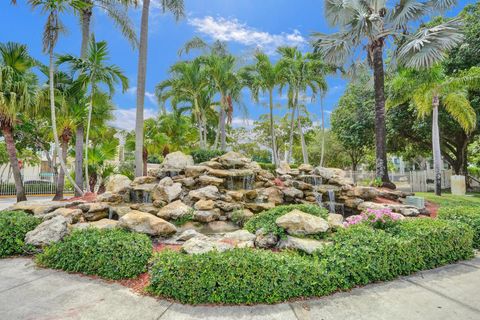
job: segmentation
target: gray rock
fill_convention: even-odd
[[[119,225],[119,221],[108,219],[103,219],[101,220],[88,223],[81,223],[75,224],[71,227],[74,229],[78,229],[82,230],[90,228],[105,229],[110,229],[117,228]]]
[[[199,210],[195,211],[194,216],[194,220],[201,222],[211,222],[219,219],[220,215],[219,211],[218,209],[214,209],[212,210]]]
[[[316,251],[322,249],[326,246],[331,244],[330,242],[314,240],[312,239],[308,239],[298,238],[290,236],[287,236],[286,240],[281,240],[277,247],[284,249],[286,248],[291,249],[295,249],[303,251],[309,254],[311,254]]]
[[[162,170],[167,171],[182,171],[188,166],[192,166],[194,165],[194,161],[192,156],[191,155],[187,155],[183,153],[180,151],[175,151],[177,152],[168,153],[170,154],[166,155],[164,160],[161,166]]]
[[[206,175],[203,175],[199,177],[198,180],[202,185],[214,185],[218,187],[224,183],[224,180],[220,178]]]
[[[119,226],[130,230],[136,232],[143,233],[154,236],[167,236],[176,233],[176,227],[172,224],[166,221],[151,214],[138,211],[134,210],[120,218],[119,222]]]
[[[108,218],[109,214],[110,207],[108,204],[100,202],[97,202],[93,203],[88,203],[80,205],[79,206],[80,209],[84,212],[84,216],[87,221],[96,221],[100,220],[104,218]]]
[[[182,246],[182,250],[188,254],[201,254],[213,251],[223,252],[234,248],[234,246],[230,244],[215,240],[204,236],[196,237],[187,240]]]
[[[277,244],[279,240],[277,236],[271,233],[265,233],[263,229],[259,229],[256,233],[255,244],[256,247],[261,248],[273,248]]]
[[[124,200],[124,196],[120,194],[116,193],[109,192],[105,192],[105,193],[98,195],[96,199],[97,202],[101,202],[118,203],[122,202]]]
[[[196,237],[204,236],[202,234],[193,229],[188,229],[184,231],[177,237],[178,242],[179,241],[186,241]]]
[[[293,187],[289,187],[291,188],[285,188],[282,190],[286,198],[294,199],[297,198],[303,198],[304,195],[302,191],[297,189]]]
[[[64,216],[59,215],[51,219],[43,222],[39,225],[33,230],[27,233],[25,239],[25,243],[31,245],[38,247],[42,247],[59,241],[63,239],[67,235],[68,231],[67,225],[67,221]]]
[[[343,216],[340,214],[330,213],[328,214],[328,218],[327,220],[330,227],[331,228],[343,228],[343,224],[344,220]]]
[[[59,208],[43,216],[43,220],[45,221],[53,218],[57,216],[62,216],[66,218],[68,224],[76,223],[79,221],[82,216],[83,211],[79,209],[65,208]]]
[[[218,188],[215,186],[208,186],[195,190],[193,190],[189,192],[189,196],[190,198],[198,200],[203,199],[207,199],[216,200],[220,198],[220,194]]]
[[[185,204],[181,201],[177,200],[165,206],[158,211],[157,216],[163,219],[177,219],[186,215],[194,211],[193,210],[190,206],[189,206]]]
[[[165,202],[169,203],[177,199],[181,195],[182,189],[182,184],[180,183],[173,183],[172,181],[172,184],[165,184],[161,185],[160,183],[156,186],[152,192],[152,198],[154,201],[157,200],[165,201]]]
[[[215,201],[211,200],[201,199],[195,203],[194,208],[197,210],[211,210],[215,208]]]
[[[128,189],[130,185],[132,182],[128,177],[120,174],[116,174],[109,176],[107,179],[106,185],[106,190],[107,192],[116,193],[125,193]]]

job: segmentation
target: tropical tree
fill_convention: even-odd
[[[106,13],[114,23],[118,27],[125,38],[134,46],[136,46],[138,41],[130,19],[128,16],[127,11],[130,6],[138,6],[138,0],[82,0],[86,5],[79,9],[79,16],[81,27],[81,45],[80,58],[86,58],[87,56],[91,33],[91,22],[95,7]],[[83,170],[84,130],[83,123],[79,123],[76,128],[75,133],[75,180],[78,186],[83,186]]]
[[[275,165],[279,165],[278,157],[275,134],[273,112],[274,105],[273,100],[273,92],[276,86],[280,84],[281,67],[286,65],[278,63],[275,64],[271,62],[269,57],[265,54],[261,52],[257,52],[254,57],[255,63],[252,65],[246,67],[240,72],[241,76],[245,82],[246,86],[250,88],[254,100],[258,103],[259,99],[259,92],[267,93],[269,98],[269,112],[270,130],[271,146],[273,157],[273,162]]]
[[[138,62],[137,81],[136,114],[136,119],[135,134],[136,138],[135,149],[135,176],[141,176],[147,173],[143,171],[143,150],[144,106],[145,92],[146,72],[147,56],[148,34],[148,20],[149,16],[150,0],[142,0],[142,11]],[[184,16],[184,0],[160,0],[158,3],[164,11],[168,11],[172,13],[177,21]]]
[[[28,3],[34,8],[40,8],[41,12],[47,14],[47,21],[44,27],[43,38],[43,51],[49,55],[49,89],[50,107],[52,124],[52,128],[57,154],[60,154],[60,146],[56,121],[54,75],[55,71],[54,58],[54,49],[58,41],[60,33],[64,31],[63,24],[60,19],[60,15],[71,8],[80,9],[86,5],[83,1],[75,0],[29,0]],[[60,164],[67,177],[77,192],[81,195],[83,195],[83,190],[78,186],[70,175],[65,163],[61,157],[59,157]]]
[[[209,80],[202,64],[201,59],[198,58],[191,61],[184,61],[174,64],[170,69],[171,78],[163,81],[156,86],[156,95],[162,106],[166,100],[170,99],[173,109],[177,108],[179,103],[188,102],[188,108],[196,121],[200,142],[200,148],[205,149],[207,146],[207,119],[208,109],[212,106],[213,91],[208,87]],[[162,111],[166,109],[163,106]]]
[[[446,76],[442,67],[438,65],[429,69],[422,70],[408,69],[402,69],[391,83],[391,96],[388,101],[388,105],[396,106],[406,102],[411,101],[418,111],[419,116],[432,115],[432,150],[434,163],[435,181],[435,193],[441,196],[441,154],[440,143],[439,122],[438,118],[439,112],[439,107],[443,106],[448,113],[456,120],[466,133],[473,131],[476,126],[476,115],[475,111],[472,107],[468,98],[468,89],[480,89],[480,67],[473,67],[469,70],[454,76]]]
[[[26,46],[10,42],[5,44],[0,44],[0,125],[5,141],[11,168],[13,173],[16,189],[17,201],[23,201],[27,200],[23,184],[19,166],[13,133],[13,130],[18,114],[31,114],[35,109],[39,101],[39,92],[37,84],[37,78],[32,71],[32,67],[36,65],[34,61],[29,55]]]
[[[58,58],[58,63],[61,64],[65,63],[68,64],[73,73],[78,75],[77,81],[84,90],[88,90],[89,99],[88,108],[87,128],[86,133],[86,144],[85,157],[86,161],[85,172],[85,179],[89,182],[88,171],[88,148],[90,128],[95,99],[96,95],[99,91],[99,85],[103,85],[107,86],[110,95],[114,94],[116,84],[120,84],[125,92],[128,87],[128,80],[119,67],[115,65],[105,65],[108,58],[108,50],[106,41],[96,42],[94,37],[92,37],[89,46],[89,50],[86,58],[79,58],[72,55],[63,55]],[[90,192],[89,184],[87,184],[87,192]]]
[[[312,100],[321,92],[326,92],[327,86],[324,76],[331,67],[325,65],[318,54],[310,53],[303,54],[295,47],[281,47],[276,50],[281,54],[281,59],[279,63],[282,71],[280,75],[282,86],[288,85],[288,89],[287,93],[288,97],[289,107],[292,111],[291,116],[290,139],[290,143],[287,161],[291,160],[293,145],[293,139],[296,113],[299,113],[299,101],[305,97],[309,89],[312,95]],[[307,147],[305,142],[303,130],[299,116],[297,114],[297,128],[299,132],[302,149],[303,162],[308,164],[308,154]]]
[[[363,1],[359,0],[326,0],[325,5],[325,18],[331,25],[341,29],[337,33],[331,34],[313,33],[314,46],[322,55],[326,61],[335,65],[342,65],[359,51],[354,48],[359,47],[366,48],[368,61],[373,70],[375,95],[376,176],[382,180],[384,186],[394,188],[394,184],[390,182],[388,174],[386,148],[385,104],[384,81],[384,64],[383,60],[384,48],[389,37],[396,38],[403,38],[396,50],[393,59],[408,66],[427,66],[441,59],[444,53],[460,42],[462,37],[458,29],[459,25],[459,20],[452,20],[433,27],[425,27],[412,34],[407,32],[413,24],[424,16],[440,10],[446,10],[457,1],[435,0],[413,0],[389,2],[382,0]]]

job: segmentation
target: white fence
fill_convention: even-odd
[[[433,170],[422,170],[420,171],[411,171],[403,173],[394,172],[390,172],[389,175],[391,181],[396,184],[398,190],[417,192],[423,192],[434,191],[434,174]],[[357,185],[369,185],[375,177],[375,172],[369,171],[348,171],[347,174]],[[452,170],[442,170],[441,175],[442,173],[441,183],[442,189],[450,189],[450,179],[452,174]]]
[[[44,194],[48,195],[55,194],[57,182],[57,176],[52,174],[47,175],[42,175],[26,176],[22,177],[24,185],[25,191],[27,195],[40,195]],[[16,193],[15,183],[13,181],[12,177],[0,177],[0,196],[15,195]],[[69,184],[66,178],[65,185],[64,194],[73,193],[73,188]]]

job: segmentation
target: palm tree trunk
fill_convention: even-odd
[[[226,100],[224,95],[222,95],[221,100],[220,119],[220,149],[223,151],[227,150],[226,149],[226,134],[225,121],[226,115],[225,100]]]
[[[278,162],[277,153],[276,141],[275,134],[273,116],[273,90],[272,88],[269,92],[269,96],[270,114],[270,125],[271,137],[272,149],[273,161],[276,167],[280,163]]]
[[[321,116],[321,129],[322,135],[321,148],[321,152],[320,167],[323,167],[324,158],[325,144],[325,130],[324,111],[323,100],[324,98],[323,93],[320,98]]]
[[[84,183],[83,175],[84,137],[84,126],[82,122],[77,126],[75,134],[76,138],[75,143],[75,181],[78,186],[83,189]],[[92,10],[90,6],[86,8],[81,10],[81,28],[82,32],[81,49],[80,58],[86,58],[88,51],[88,45],[90,37],[90,29],[92,13]],[[86,0],[85,3],[91,5],[91,0]],[[75,190],[75,196],[80,196],[77,190]]]
[[[438,121],[438,112],[439,98],[435,95],[432,103],[433,107],[432,120],[432,138],[433,160],[434,164],[435,186],[435,193],[437,196],[441,196],[441,160],[440,139]]]
[[[65,176],[65,172],[62,167],[57,177],[57,183],[55,196],[53,198],[54,202],[56,200],[61,200],[64,198]],[[67,158],[68,145],[68,141],[69,140],[64,137],[62,137],[61,147],[62,149],[61,156],[64,162],[66,162]]]
[[[89,138],[91,122],[92,113],[93,109],[93,99],[95,92],[93,84],[91,93],[90,102],[88,109],[87,128],[86,134],[85,151],[85,180],[88,182],[89,180],[88,159]],[[86,184],[87,192],[91,192],[91,189],[89,183]]]
[[[137,84],[136,111],[135,142],[135,177],[141,176],[144,174],[143,165],[143,155],[144,123],[144,103],[145,93],[146,71],[147,57],[148,35],[148,24],[150,0],[143,0],[143,4],[141,22],[139,53],[138,67]]]
[[[219,120],[217,128],[217,130],[215,138],[214,145],[213,149],[216,150],[217,150],[218,146],[219,139],[220,135],[220,130],[221,124],[220,117],[219,115]]]
[[[372,51],[374,80],[375,100],[375,132],[376,154],[376,177],[381,179],[384,187],[395,189],[395,185],[390,180],[388,174],[388,166],[386,148],[386,135],[385,112],[384,78],[383,51],[383,41],[378,39],[377,43],[372,44]]]
[[[291,163],[292,154],[293,148],[294,127],[294,123],[296,110],[296,106],[294,103],[292,106],[292,110],[290,126],[289,146],[289,147],[287,155],[287,163]]]
[[[146,148],[144,147],[142,155],[143,174],[145,177],[148,173],[148,152]]]
[[[301,146],[302,150],[303,162],[304,164],[308,164],[309,163],[308,156],[308,151],[306,145],[301,122],[300,115],[300,111],[298,107],[297,109],[297,123],[300,136]]]
[[[11,126],[2,126],[2,131],[5,140],[7,152],[9,156],[10,164],[13,174],[15,183],[16,191],[17,202],[23,201],[27,200],[18,162],[16,149]]]
[[[60,155],[60,146],[57,129],[56,122],[55,98],[54,87],[54,61],[53,48],[50,48],[49,53],[49,80],[50,102],[50,109],[51,113],[52,127],[56,151],[58,155]],[[59,161],[62,168],[70,182],[75,189],[79,194],[83,196],[83,192],[78,186],[75,182],[70,175],[63,158],[59,156]]]

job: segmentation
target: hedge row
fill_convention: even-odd
[[[386,230],[377,230],[364,225],[356,226],[337,232],[333,238],[334,244],[311,256],[290,252],[274,252],[251,249],[237,249],[222,253],[212,252],[200,255],[188,255],[171,251],[166,251],[155,254],[150,271],[151,283],[148,290],[152,293],[164,297],[173,298],[183,303],[231,303],[235,304],[272,303],[280,302],[292,298],[320,296],[376,281],[390,280],[400,275],[406,275],[419,270],[428,269],[472,257],[472,229],[462,223],[417,219],[399,222],[396,226]]]
[[[28,252],[32,249],[25,245],[24,240],[26,233],[32,230],[41,223],[41,220],[30,215],[24,212],[18,211],[11,212],[7,211],[2,211],[0,214],[0,258],[17,254],[22,254]]]
[[[91,275],[97,275],[111,279],[132,278],[146,271],[148,262],[152,253],[152,243],[148,236],[119,229],[101,230],[91,228],[84,230],[76,230],[62,241],[54,244],[46,248],[42,254],[37,255],[36,261],[39,265],[56,269],[60,269],[71,272],[79,272]]]
[[[480,206],[452,206],[448,207],[441,207],[438,214],[439,218],[444,220],[457,221],[462,222],[469,225],[474,231],[474,235],[473,244],[474,248],[480,249]]]
[[[324,208],[317,206],[319,205],[302,204],[297,205],[285,205],[276,207],[260,213],[256,215],[250,219],[245,223],[244,228],[250,232],[253,233],[262,228],[265,233],[272,233],[277,235],[281,237],[285,236],[285,231],[282,227],[277,226],[275,222],[277,218],[290,212],[295,209],[300,210],[300,211],[327,219],[328,215],[328,211]]]

